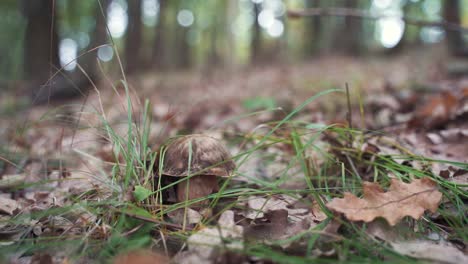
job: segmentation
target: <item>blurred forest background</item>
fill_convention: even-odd
[[[113,45],[117,46],[126,75],[141,71],[161,72],[198,69],[206,70],[222,67],[230,69],[247,65],[286,61],[291,62],[311,59],[329,54],[361,56],[394,54],[431,45],[446,45],[451,53],[461,57],[468,55],[464,30],[454,30],[459,26],[468,25],[468,1],[462,0],[260,0],[235,0],[229,1],[207,0],[95,0],[91,1],[57,0],[1,0],[0,5],[0,79],[3,90],[11,90],[20,85],[30,91],[47,82],[59,69],[63,68],[60,74],[55,75],[57,90],[69,90],[69,85],[80,86],[101,74],[100,66],[107,71],[120,71]],[[303,10],[307,8],[316,8],[341,13],[337,16],[318,12],[318,16],[309,16],[297,19],[287,10]],[[357,10],[365,17],[347,16]]]
[[[143,247],[159,249],[178,263],[286,263],[350,262],[355,263],[416,263],[417,259],[439,263],[468,263],[467,251],[468,113],[468,0],[0,0],[0,253],[0,263],[11,257],[14,263],[107,263],[116,254]],[[171,136],[201,133],[224,141],[237,164],[234,172],[228,172],[230,158],[213,141],[187,140],[185,154],[174,165],[163,161]],[[332,217],[330,203],[345,192],[345,204],[356,199],[365,189],[361,205],[343,206],[347,221],[342,216]],[[394,228],[386,227],[370,233],[370,224],[352,223],[377,217],[385,217]],[[193,175],[202,195],[189,202],[188,182]],[[170,166],[188,165],[185,173],[170,174]],[[407,214],[419,219],[426,208],[433,212],[419,221],[402,218]],[[217,188],[216,171],[226,171],[222,186]],[[427,180],[428,187],[415,188],[418,179]],[[189,206],[205,204],[210,207],[188,211]],[[441,197],[427,203],[429,192]],[[207,261],[189,261],[203,256]],[[348,200],[348,191],[357,196]]]

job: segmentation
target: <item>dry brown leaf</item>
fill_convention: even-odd
[[[437,189],[437,184],[432,180],[428,178],[414,179],[410,184],[392,178],[391,185],[386,193],[377,183],[364,182],[363,187],[363,198],[359,198],[350,193],[345,193],[343,198],[335,198],[327,204],[328,208],[339,213],[343,213],[348,220],[357,221],[371,222],[377,217],[383,217],[393,226],[399,222],[403,217],[408,216],[418,219],[422,216],[425,210],[436,211],[443,195]]]
[[[8,198],[2,197],[0,197],[0,214],[4,214],[11,215],[15,212],[15,210],[19,208],[19,205],[17,201]]]
[[[275,243],[279,240],[284,240],[296,235],[300,233],[305,231],[311,227],[311,222],[306,219],[299,222],[290,222],[288,219],[288,211],[284,209],[277,210],[271,211],[265,214],[266,217],[269,221],[269,223],[265,223],[254,225],[249,226],[245,228],[244,234],[247,239],[256,240],[263,240],[266,244]],[[287,248],[291,245],[293,241],[284,242],[280,244],[282,248]]]
[[[393,250],[401,254],[424,260],[428,260],[435,263],[468,263],[468,256],[462,250],[458,249],[456,245],[451,243],[438,235],[434,233],[436,237],[430,238],[430,234],[426,237],[431,240],[425,240],[421,237],[417,238],[415,234],[408,237],[408,227],[404,225],[398,225],[391,229],[388,224],[383,221],[375,221],[368,224],[365,232],[371,236],[381,241],[384,241],[392,246]]]
[[[423,259],[431,261],[435,263],[468,263],[468,256],[461,251],[456,248],[448,243],[437,243],[429,241],[417,240],[412,241],[402,241],[392,242],[391,244],[394,250],[399,253],[405,255],[420,259]]]
[[[189,254],[185,254],[181,256],[176,256],[175,263],[211,263],[210,259],[218,257],[224,249],[239,250],[243,248],[241,241],[245,229],[242,226],[236,225],[235,218],[235,212],[228,210],[222,213],[218,221],[218,227],[206,227],[194,233],[187,239],[187,243]],[[187,258],[191,261],[183,261],[179,258]]]
[[[443,125],[447,123],[455,112],[459,104],[460,98],[448,91],[447,91],[440,94],[436,94],[429,98],[427,102],[417,109],[415,114],[413,118],[408,122],[409,127],[414,128],[418,128],[423,127],[426,129],[430,129],[438,127]]]

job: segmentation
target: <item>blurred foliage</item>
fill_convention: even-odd
[[[179,67],[180,57],[189,56],[190,67],[215,67],[219,65],[239,65],[252,63],[252,52],[251,47],[254,31],[252,26],[256,23],[261,24],[261,18],[254,17],[253,0],[226,1],[208,0],[201,1],[189,0],[165,0],[164,15],[160,14],[160,0],[142,0],[143,15],[151,14],[150,22],[145,22],[148,18],[143,16],[141,25],[143,34],[140,54],[142,65],[152,65],[151,56],[154,52],[157,32],[156,27],[163,27],[164,36],[162,40],[165,55],[163,68],[172,69]],[[272,11],[274,22],[283,26],[279,35],[272,35],[271,30],[262,25],[261,32],[261,61],[285,60],[299,60],[320,54],[340,53],[339,47],[343,47],[343,36],[348,30],[345,17],[328,16],[319,18],[311,17],[296,19],[287,18],[285,13],[286,9],[300,9],[310,7],[348,7],[347,2],[338,0],[254,0],[261,4],[261,11],[270,10],[263,18],[270,16]],[[15,80],[23,78],[22,72],[25,23],[26,19],[23,15],[21,5],[28,4],[23,0],[1,0],[0,5],[0,54],[1,58],[0,69],[0,80]],[[97,1],[55,0],[56,6],[55,14],[59,39],[71,39],[77,43],[77,55],[91,48],[93,33],[96,29]],[[353,7],[375,14],[392,12],[414,18],[435,21],[442,20],[443,0],[403,0],[393,1],[371,0],[356,0]],[[372,20],[360,19],[359,33],[361,45],[366,53],[385,51],[381,44],[377,22]],[[420,26],[405,25],[404,34],[400,42],[422,45]],[[184,28],[178,22],[178,16],[183,9],[191,11],[194,19],[193,24]],[[468,24],[468,8],[464,1],[459,1],[462,5],[461,19],[464,24]],[[113,38],[119,50],[123,51],[125,35]],[[113,0],[126,11],[128,3],[124,0]],[[156,8],[151,12],[146,12],[148,8]],[[105,12],[109,17],[109,8]],[[272,24],[270,20],[264,23]]]
[[[16,0],[2,0],[0,3],[0,75],[0,81],[17,79],[21,77],[22,58],[23,50],[24,31],[26,22],[20,12],[19,2]]]
[[[269,109],[276,107],[276,101],[274,98],[264,97],[253,97],[255,98],[250,98],[243,101],[243,105],[246,109],[251,111]]]

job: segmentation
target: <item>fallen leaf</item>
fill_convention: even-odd
[[[6,189],[16,187],[22,184],[24,184],[26,177],[26,175],[24,174],[12,174],[10,175],[3,175],[0,180],[0,189]]]
[[[233,211],[227,210],[220,217],[218,223],[219,227],[213,227],[205,228],[193,234],[187,239],[187,243],[189,251],[188,255],[194,255],[193,258],[198,259],[198,263],[204,263],[220,254],[221,248],[236,249],[243,249],[240,240],[243,236],[243,227],[236,225],[235,224]]]
[[[394,242],[399,239],[403,238],[403,234],[410,234],[408,227],[403,224],[392,227],[384,220],[381,221],[377,220],[367,224],[365,231],[369,236],[379,241]]]
[[[452,117],[457,109],[459,102],[459,98],[449,91],[442,92],[444,93],[434,95],[427,100],[427,102],[417,109],[415,114],[413,118],[408,122],[408,126],[412,128],[420,128],[431,129],[445,125]]]
[[[248,198],[247,203],[248,211],[241,213],[247,218],[253,220],[263,218],[267,212],[271,211],[275,211],[283,209],[287,211],[289,217],[292,222],[299,222],[303,220],[310,213],[308,208],[295,208],[293,205],[297,202],[297,198],[295,198],[285,195],[278,195],[267,198],[252,196]]]
[[[409,256],[416,258],[429,260],[442,263],[468,263],[468,256],[453,246],[441,244],[434,243],[434,242],[419,240],[413,241],[403,241],[395,242],[391,243],[395,251],[401,254]]]
[[[368,224],[365,232],[377,240],[384,241],[391,245],[395,251],[403,255],[405,255],[420,259],[424,259],[444,263],[468,263],[468,257],[453,244],[441,237],[438,233],[432,232],[426,235],[428,240],[417,239],[415,234],[408,233],[408,226],[402,225],[398,225],[392,228],[385,221],[375,221]]]
[[[414,179],[411,183],[405,183],[396,179],[392,179],[391,185],[386,193],[377,183],[364,182],[363,187],[363,198],[359,198],[352,194],[347,192],[344,194],[344,198],[335,198],[330,202],[326,206],[333,211],[344,214],[346,218],[352,221],[358,221],[371,222],[377,217],[383,217],[393,226],[399,222],[404,216],[410,216],[415,219],[419,219],[423,214],[425,210],[429,210],[435,213],[443,195],[437,189],[437,184],[432,180],[428,178]]]
[[[279,243],[280,247],[286,248],[290,246],[293,241],[278,241],[281,240],[285,240],[291,237],[307,230],[310,228],[310,222],[305,219],[300,222],[292,222],[288,221],[288,211],[284,209],[278,209],[280,210],[271,211],[266,213],[266,217],[269,221],[269,223],[258,224],[246,227],[244,233],[247,238],[253,240],[259,240],[263,241],[268,244],[275,243]]]
[[[14,200],[8,198],[0,197],[0,214],[4,214],[13,215],[14,211],[19,207],[19,204]]]
[[[193,225],[200,223],[203,218],[203,215],[199,212],[193,209],[189,208],[179,208],[175,210],[168,213],[167,215],[171,220],[172,222],[183,225],[184,221],[184,217],[186,217],[186,224]]]

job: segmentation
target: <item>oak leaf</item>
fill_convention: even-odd
[[[443,195],[437,189],[437,183],[429,178],[414,179],[411,183],[405,183],[396,179],[392,179],[391,185],[386,193],[377,183],[363,182],[363,198],[359,198],[352,194],[347,192],[344,194],[344,198],[335,198],[330,202],[326,206],[333,211],[344,214],[346,218],[352,221],[358,221],[371,222],[377,217],[382,217],[386,219],[390,225],[395,226],[404,216],[410,216],[415,219],[419,219],[423,214],[425,210],[429,210],[435,213]]]

